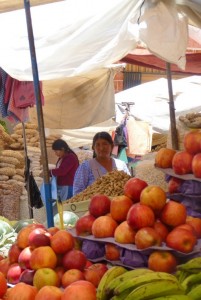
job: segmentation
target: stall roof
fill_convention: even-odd
[[[31,11],[39,75],[40,80],[49,80],[80,75],[95,69],[103,68],[119,60],[137,47],[139,43],[143,43],[153,54],[171,63],[175,63],[180,69],[185,70],[185,56],[188,39],[188,30],[187,25],[188,21],[201,27],[200,22],[201,5],[197,1],[161,0],[155,1],[133,0],[84,0],[68,0],[42,5],[35,5],[53,1],[35,1],[31,0]],[[20,80],[32,80],[32,72],[24,8],[0,14],[0,26],[4,29],[0,33],[1,46],[0,51],[0,66],[11,76]],[[6,1],[0,0],[0,11],[7,11],[13,8],[19,8],[23,1],[14,0]],[[188,12],[188,18],[184,15],[184,11]],[[178,13],[177,9],[183,12]]]

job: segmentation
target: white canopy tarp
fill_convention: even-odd
[[[116,114],[116,121],[120,123],[125,114],[125,106],[121,106],[123,102],[134,102],[134,105],[130,106],[130,113],[137,119],[145,121],[149,123],[155,131],[162,133],[167,133],[170,127],[169,98],[167,79],[163,78],[157,80],[151,81],[115,94]],[[176,118],[191,112],[201,112],[201,103],[200,99],[201,95],[201,76],[192,76],[180,79],[172,80],[173,96],[174,99],[175,113]]]
[[[55,129],[75,129],[93,125],[102,122],[115,116],[114,85],[114,75],[123,68],[124,64],[98,70],[94,70],[88,73],[78,76],[54,80],[44,81],[43,84],[43,92],[45,100],[45,103],[43,107],[43,112],[44,124],[46,128]],[[30,121],[37,123],[37,118],[36,107],[29,109]]]
[[[143,43],[152,52],[167,61],[176,64],[181,68],[185,69],[185,53],[187,45],[188,36],[187,19],[184,15],[178,14],[177,9],[173,0],[148,1],[140,0],[66,0],[64,1],[31,7],[31,12],[39,76],[39,80],[49,80],[80,75],[95,69],[100,69],[118,61],[130,51],[136,48],[138,43]],[[21,80],[33,80],[30,56],[26,21],[24,9],[4,13],[0,14],[0,39],[1,43],[0,52],[0,65],[11,77]]]

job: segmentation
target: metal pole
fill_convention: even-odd
[[[28,34],[29,42],[30,52],[32,67],[33,76],[34,82],[34,86],[36,101],[37,114],[39,131],[40,139],[41,153],[43,168],[43,174],[45,189],[45,200],[47,219],[47,226],[50,227],[54,226],[53,213],[51,191],[51,187],[50,183],[48,165],[47,152],[45,140],[45,135],[43,115],[41,100],[40,93],[40,89],[37,64],[35,49],[34,39],[32,25],[31,15],[30,8],[30,4],[29,0],[24,0],[24,4]]]
[[[169,98],[169,104],[170,118],[171,136],[172,144],[172,148],[176,150],[179,150],[178,141],[178,135],[176,125],[175,111],[173,95],[172,86],[171,68],[170,63],[166,63],[167,77],[168,84]]]

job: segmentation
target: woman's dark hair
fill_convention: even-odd
[[[98,134],[97,132],[93,138],[92,147],[93,151],[94,149],[95,144],[98,139],[103,139],[107,141],[112,147],[112,149],[114,145],[111,135],[107,132],[98,132]],[[93,153],[93,157],[95,157],[95,153]]]
[[[64,150],[66,152],[70,152],[74,153],[74,152],[68,145],[65,141],[61,139],[58,139],[54,141],[52,145],[52,150]]]

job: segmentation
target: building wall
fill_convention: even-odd
[[[167,78],[166,73],[166,72],[154,69],[143,67],[135,65],[127,64],[124,71],[117,73],[114,79],[114,83],[115,93],[117,93],[123,90],[124,72],[141,72],[141,83],[145,83],[151,81],[156,80],[160,78]],[[189,76],[190,75],[186,75],[178,73],[172,73],[172,79],[178,79]]]

